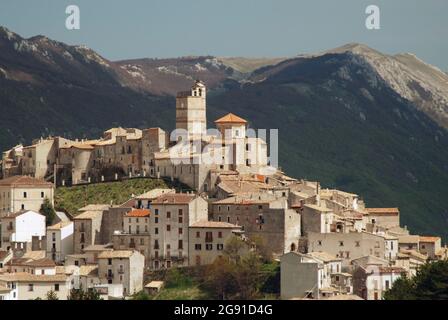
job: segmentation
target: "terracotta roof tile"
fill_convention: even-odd
[[[367,208],[365,209],[369,214],[382,215],[380,214],[389,215],[398,215],[399,213],[399,209],[397,208]]]
[[[11,282],[11,281],[18,282],[64,282],[68,279],[67,278],[65,274],[47,275],[36,275],[28,273],[22,272],[18,272],[20,273],[12,273],[0,274],[0,281],[4,281]]]
[[[38,179],[28,176],[14,176],[1,180],[0,181],[0,186],[52,186],[53,184],[44,180],[40,179]]]
[[[178,193],[176,194],[166,194],[162,195],[156,199],[152,202],[153,205],[158,204],[158,205],[165,204],[187,204],[189,203],[196,198],[196,196],[192,194]]]
[[[101,253],[98,255],[98,259],[102,259],[107,258],[105,259],[114,258],[127,258],[131,257],[134,252],[133,250],[114,250],[112,251],[105,251]]]
[[[420,236],[419,238],[420,242],[436,242],[442,239],[440,237],[430,236]]]
[[[148,209],[134,209],[125,214],[126,217],[149,217],[151,213],[152,212]]]
[[[56,265],[54,261],[48,258],[44,258],[42,259],[36,260],[28,262],[27,261],[24,265],[32,267],[55,267]]]
[[[223,117],[216,120],[215,123],[239,123],[244,124],[248,122],[244,119],[235,115],[236,114],[230,113]]]

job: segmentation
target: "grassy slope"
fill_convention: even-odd
[[[79,208],[89,204],[110,204],[111,202],[114,204],[122,204],[131,198],[132,194],[136,195],[141,194],[155,188],[167,188],[169,187],[164,180],[148,179],[138,179],[126,180],[119,182],[111,182],[78,186],[57,188],[55,198],[55,209],[66,211],[73,215],[76,215]]]

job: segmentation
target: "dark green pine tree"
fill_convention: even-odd
[[[410,279],[405,277],[401,278],[394,282],[392,288],[385,293],[384,298],[387,300],[448,300],[448,260],[441,260],[443,261],[429,262],[422,266],[417,272],[416,276]]]
[[[56,217],[56,213],[54,209],[52,204],[48,198],[45,198],[43,203],[42,204],[40,209],[40,213],[44,215],[46,218],[46,225],[48,226],[52,225]]]

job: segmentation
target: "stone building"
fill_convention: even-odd
[[[0,274],[0,286],[3,286],[9,289],[9,294],[3,299],[8,300],[33,300],[37,298],[44,299],[49,291],[53,291],[55,293],[59,300],[67,300],[70,289],[70,283],[69,279],[65,274],[45,275],[36,275],[24,272],[14,273]]]
[[[282,254],[286,252],[297,250],[301,233],[301,216],[299,210],[292,209],[288,208],[286,198],[275,198],[259,195],[259,196],[250,198],[234,197],[216,201],[211,204],[211,220],[219,222],[225,222],[241,226],[246,236],[250,239],[259,237],[264,240],[266,246],[275,254]]]
[[[135,209],[126,213],[123,218],[123,230],[115,232],[112,237],[112,241],[114,250],[124,250],[128,249],[132,250],[136,250],[145,256],[145,266],[150,266],[151,251],[150,240],[150,210],[146,209]]]
[[[338,233],[320,233],[310,232],[308,235],[308,251],[324,251],[343,259],[343,267],[350,265],[350,261],[357,258],[370,255],[380,258],[388,259],[390,255],[392,259],[395,259],[398,252],[398,248],[387,244],[388,241],[382,236],[375,234],[364,232]]]
[[[406,272],[403,268],[387,266],[365,265],[367,266],[360,266],[354,271],[353,275],[354,293],[366,300],[383,300],[384,292],[392,287],[393,283]]]
[[[190,225],[189,230],[189,265],[194,266],[212,264],[215,259],[223,256],[226,244],[232,236],[241,236],[241,226],[234,225],[229,223],[204,220],[200,220]]]
[[[288,299],[294,298],[301,299],[309,298],[314,299],[320,299],[343,293],[350,292],[351,289],[347,289],[345,284],[342,291],[340,286],[333,286],[332,280],[337,279],[332,277],[333,274],[339,274],[342,268],[341,263],[341,259],[325,252],[311,252],[307,254],[303,254],[295,252],[290,252],[281,256],[281,299]]]
[[[39,211],[44,200],[48,198],[53,205],[54,199],[54,191],[53,184],[40,179],[33,178],[28,176],[13,176],[0,181],[0,217],[5,213],[22,211],[25,210]]]
[[[98,255],[98,274],[101,284],[119,284],[123,285],[123,295],[125,296],[140,292],[143,288],[144,258],[142,254],[137,251],[129,250],[115,250],[111,251],[105,251]]]
[[[83,249],[91,245],[97,244],[101,244],[101,228],[102,218],[105,211],[85,211],[80,214],[74,218],[74,226],[73,249],[74,253],[77,254],[83,253]]]
[[[150,221],[151,245],[151,268],[157,269],[162,268],[169,268],[173,266],[187,266],[189,253],[188,234],[188,230],[189,226],[200,220],[206,220],[208,217],[208,202],[201,197],[193,194],[181,194],[183,193],[172,194],[168,193],[161,196],[152,202]]]
[[[74,242],[73,238],[74,234],[74,223],[71,221],[67,222],[60,222],[53,225],[47,227],[46,238],[46,251],[47,257],[60,264],[65,260],[65,256],[73,253],[73,246]]]
[[[233,114],[226,115],[215,122],[217,129],[212,133],[207,133],[206,104],[206,88],[203,82],[197,80],[189,91],[178,93],[176,100],[176,129],[183,130],[185,137],[173,135],[173,138],[160,128],[151,128],[142,130],[134,128],[112,128],[104,132],[101,138],[93,140],[70,140],[59,137],[38,140],[31,146],[18,146],[3,153],[2,176],[7,177],[15,173],[26,174],[55,181],[57,185],[66,184],[66,185],[115,180],[125,177],[165,177],[177,180],[200,192],[211,192],[215,190],[217,173],[233,170],[243,173],[265,174],[268,167],[274,174],[278,171],[268,166],[267,145],[265,141],[248,132],[247,121]],[[177,155],[177,151],[186,145],[190,147],[188,154]],[[216,160],[204,161],[205,158]],[[225,135],[228,130],[229,135]]]
[[[0,218],[1,228],[0,248],[4,250],[13,250],[15,254],[21,254],[32,250],[32,243],[33,237],[37,237],[39,240],[46,236],[45,223],[46,217],[34,211],[20,211],[15,213],[9,213],[4,215]]]

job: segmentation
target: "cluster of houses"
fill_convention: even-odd
[[[238,237],[251,246],[251,239],[261,239],[273,258],[281,263],[281,299],[382,299],[384,292],[392,286],[395,280],[404,275],[413,276],[421,265],[427,262],[447,258],[448,249],[442,246],[440,237],[412,235],[407,229],[400,226],[399,208],[368,208],[358,195],[334,189],[323,189],[318,182],[294,179],[269,166],[266,143],[262,139],[246,136],[247,121],[231,113],[216,121],[217,130],[225,136],[203,135],[206,128],[205,85],[198,80],[189,92],[179,92],[176,103],[176,127],[187,132],[187,136],[169,140],[165,132],[158,127],[145,130],[116,128],[106,131],[102,139],[74,141],[58,137],[38,140],[30,147],[18,146],[3,153],[0,189],[0,299],[15,300],[42,298],[51,290],[61,299],[66,299],[71,289],[95,289],[106,299],[123,298],[143,290],[159,290],[161,283],[146,283],[146,271],[210,264],[224,255],[226,245],[232,237]],[[38,212],[44,200],[54,201],[54,187],[65,184],[92,183],[118,178],[120,174],[133,178],[168,177],[189,185],[196,192],[180,193],[173,189],[154,189],[139,195],[134,195],[123,204],[90,204],[71,214],[59,212],[53,225],[46,226],[45,217]],[[173,149],[181,143],[196,147],[199,140],[201,155],[218,155],[229,162],[173,162]],[[194,160],[199,155],[193,147],[183,159]]]

